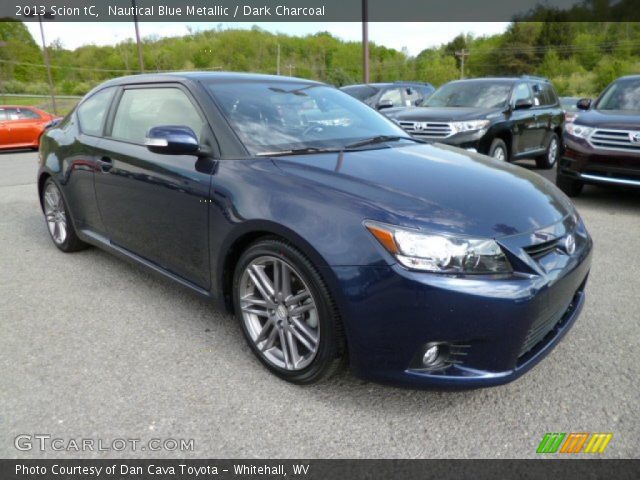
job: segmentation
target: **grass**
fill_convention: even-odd
[[[36,96],[16,96],[8,94],[2,94],[0,97],[0,104],[5,105],[16,105],[33,106],[53,114],[52,102],[50,97]],[[57,114],[63,116],[70,112],[80,99],[81,98],[56,98]]]

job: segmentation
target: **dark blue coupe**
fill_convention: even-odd
[[[265,366],[288,382],[311,383],[327,377],[347,359],[354,373],[371,380],[415,387],[480,387],[506,383],[523,374],[545,356],[570,328],[582,308],[593,243],[571,201],[554,186],[535,172],[441,144],[422,144],[370,107],[328,85],[284,77],[223,73],[135,75],[109,81],[92,90],[59,125],[48,130],[42,139],[38,189],[47,225],[55,246],[66,253],[94,245],[141,264],[225,306],[236,314],[250,347]]]

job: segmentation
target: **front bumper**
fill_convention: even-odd
[[[588,183],[640,187],[640,155],[634,152],[625,152],[602,149],[594,149],[585,141],[565,138],[565,147],[563,155],[558,164],[558,170],[560,175],[573,178]]]
[[[523,260],[532,267],[530,273],[519,273],[500,279],[476,276],[457,277],[409,271],[398,265],[386,267],[333,267],[344,294],[341,307],[346,325],[352,369],[357,375],[374,381],[415,388],[474,388],[498,385],[512,381],[530,369],[549,353],[571,327],[579,315],[584,302],[584,291],[590,266],[592,242],[585,230],[574,255],[553,251],[534,261],[526,258],[522,248],[530,239],[529,235],[511,237],[500,241],[509,255],[523,256]],[[424,370],[415,364],[427,345],[435,343],[451,345],[452,361],[440,370]],[[534,345],[528,345],[533,331],[541,334]],[[523,271],[529,268],[523,263]]]

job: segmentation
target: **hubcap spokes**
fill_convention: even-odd
[[[504,161],[506,156],[504,150],[501,148],[497,148],[494,152],[494,158],[498,160]]]
[[[62,244],[66,240],[67,234],[67,226],[65,210],[61,195],[57,187],[53,184],[49,184],[44,193],[44,212],[48,228],[53,239],[56,244]]]
[[[548,161],[549,164],[552,165],[555,163],[558,150],[558,145],[556,140],[554,139],[549,146]]]
[[[294,268],[279,258],[268,256],[256,258],[245,270],[240,281],[240,305],[243,321],[252,340],[265,359],[276,366],[288,370],[301,370],[310,364],[316,356],[320,337],[320,329],[316,304],[308,287]]]

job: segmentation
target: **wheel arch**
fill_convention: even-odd
[[[221,295],[221,301],[228,312],[233,314],[232,286],[234,270],[243,252],[252,244],[262,239],[269,238],[274,238],[288,243],[298,250],[314,265],[327,287],[335,302],[339,305],[340,301],[339,293],[336,287],[336,280],[327,262],[317,249],[295,232],[287,227],[271,221],[250,221],[235,230],[233,234],[228,236],[220,249],[220,260],[217,265],[215,283]]]
[[[494,134],[489,144],[489,148],[494,139],[498,138],[502,140],[505,144],[507,149],[508,159],[512,157],[513,152],[513,148],[512,141],[513,137],[512,132],[508,129],[501,129]]]

